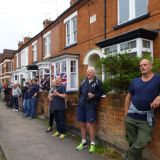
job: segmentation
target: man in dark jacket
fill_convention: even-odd
[[[29,84],[27,81],[24,87],[22,87],[22,91],[23,105],[23,112],[25,116],[27,113],[27,101],[28,91],[27,93]]]
[[[52,103],[53,105],[53,94],[56,89],[56,81],[54,80],[52,80],[52,84],[51,82],[52,86],[50,90],[48,95],[49,103],[49,128],[45,131],[48,132],[52,131],[53,124],[54,118],[55,117],[54,114],[54,109]]]
[[[103,89],[102,82],[98,79],[95,76],[95,71],[94,67],[89,67],[87,70],[87,77],[82,83],[79,90],[80,93],[78,106],[77,111],[77,120],[80,121],[81,125],[82,142],[75,148],[80,151],[81,150],[88,146],[87,145],[86,137],[87,127],[89,130],[89,132],[91,144],[89,150],[90,153],[93,153],[95,150],[95,130],[94,130],[96,118],[96,111],[97,105],[100,100],[100,99],[103,94]]]

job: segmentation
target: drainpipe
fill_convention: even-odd
[[[106,33],[106,0],[104,0],[104,39],[106,39],[107,38]]]

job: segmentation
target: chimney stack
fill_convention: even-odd
[[[70,0],[70,6],[71,6],[79,0]]]
[[[23,42],[24,40],[24,44],[28,42],[31,38],[26,36],[26,38],[25,36]]]
[[[43,23],[44,29],[50,25],[53,21],[47,19],[43,21]]]
[[[23,41],[19,41],[18,44],[18,49],[22,47],[23,43]]]

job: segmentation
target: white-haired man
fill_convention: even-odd
[[[95,73],[95,68],[93,67],[88,67],[86,75],[87,75],[86,79],[83,81],[79,89],[80,94],[79,97],[79,101],[77,109],[77,120],[80,121],[81,125],[82,142],[75,148],[80,151],[86,147],[87,147],[86,134],[88,128],[89,130],[89,132],[91,144],[89,150],[90,153],[93,153],[95,150],[95,130],[96,112],[97,105],[100,99],[103,94],[103,89],[102,82],[98,79],[96,78]]]

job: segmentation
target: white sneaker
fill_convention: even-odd
[[[13,109],[13,111],[16,111],[16,109]]]
[[[18,109],[14,110],[17,112],[18,112]]]

